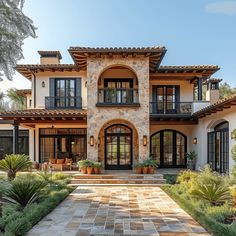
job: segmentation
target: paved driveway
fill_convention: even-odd
[[[129,187],[117,186],[91,187],[79,187],[63,202],[53,211],[35,226],[28,234],[30,236],[76,236],[99,235],[144,235],[177,236],[198,236],[209,235],[204,229],[185,212],[164,192],[158,187]]]

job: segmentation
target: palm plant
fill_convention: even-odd
[[[32,163],[29,158],[29,157],[23,154],[11,154],[5,156],[5,159],[0,160],[0,169],[7,172],[8,178],[10,180],[11,180],[15,179],[16,175],[16,173],[25,169],[31,166],[32,164]]]
[[[22,207],[24,207],[35,202],[42,196],[41,191],[46,185],[47,183],[43,181],[32,180],[30,179],[21,180],[15,180],[10,182],[10,187],[4,191],[2,199],[6,202],[15,204],[19,204]]]
[[[13,88],[12,88],[7,91],[7,96],[12,104],[12,109],[14,110],[18,110],[16,109],[22,110],[26,108],[26,102],[25,97],[20,95],[17,93],[17,89]]]
[[[200,199],[204,199],[208,201],[213,205],[221,204],[231,200],[230,192],[228,187],[223,185],[218,185],[214,183],[212,184],[199,184],[190,192],[192,196],[193,196]]]

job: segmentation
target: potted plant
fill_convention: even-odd
[[[79,168],[82,174],[87,174],[87,167],[90,162],[89,160],[80,160],[77,165],[78,165]]]
[[[142,174],[143,172],[143,163],[138,163],[134,166],[136,174]]]
[[[187,163],[187,168],[191,170],[195,170],[196,161],[197,157],[197,153],[194,151],[190,151],[192,152],[186,153]]]
[[[93,165],[94,174],[101,174],[102,164],[101,162],[94,162]]]
[[[149,172],[149,167],[147,161],[147,160],[143,162],[142,165],[142,173],[144,174],[148,174]]]
[[[89,160],[87,160],[87,174],[92,174],[93,172],[94,165],[93,161]]]
[[[156,160],[150,159],[149,158],[146,162],[148,167],[148,173],[150,174],[154,174],[155,172],[155,170],[157,166]]]

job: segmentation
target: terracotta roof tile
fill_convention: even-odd
[[[26,110],[21,110],[9,111],[5,111],[0,113],[0,118],[9,117],[17,117],[15,118],[22,117],[63,117],[77,117],[86,116],[87,114],[87,110],[83,109],[53,109],[55,110],[47,109],[28,109]]]
[[[228,108],[233,105],[236,105],[236,94],[235,94],[231,96],[220,100],[215,103],[208,106],[192,114],[192,116],[196,118],[200,118],[206,116],[207,113],[211,113],[210,114],[216,111],[216,109],[223,109]]]
[[[27,94],[31,94],[32,92],[32,90],[30,89],[17,89],[17,91],[16,91],[18,95],[25,96]]]

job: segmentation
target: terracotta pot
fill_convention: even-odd
[[[93,167],[87,167],[87,174],[92,174],[93,172]]]
[[[151,166],[149,166],[148,169],[148,173],[150,174],[154,174],[155,170],[155,168]]]
[[[142,167],[137,167],[135,168],[136,174],[142,174]]]
[[[87,174],[87,167],[81,167],[80,170],[82,174]]]
[[[148,172],[149,168],[147,167],[143,167],[142,170],[143,175],[144,174],[148,174]]]
[[[93,168],[94,174],[101,174],[101,168],[99,167],[95,167]]]

